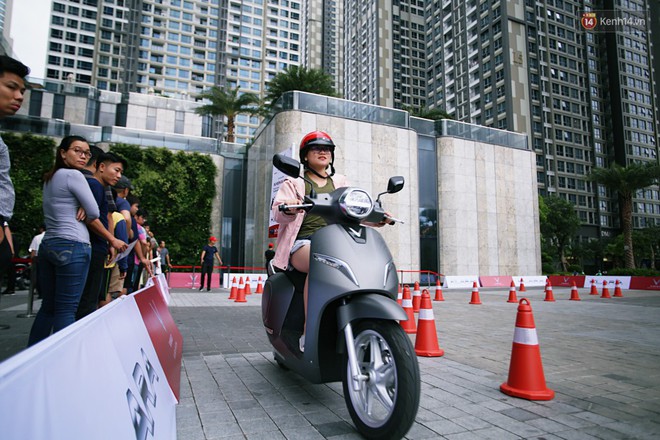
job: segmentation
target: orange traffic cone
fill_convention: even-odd
[[[591,279],[590,295],[598,295],[598,293],[596,285],[595,279]]]
[[[418,313],[420,309],[421,297],[419,282],[415,281],[414,284],[413,294],[412,298],[413,310],[414,313]]]
[[[555,302],[555,299],[553,293],[551,282],[548,279],[546,282],[545,294],[546,294],[544,301],[553,302]]]
[[[571,291],[571,295],[569,299],[569,300],[576,301],[580,301],[581,299],[579,296],[578,290],[575,282],[572,283]]]
[[[249,276],[247,278],[246,276],[245,289],[245,294],[248,295],[252,294],[251,289],[251,284]]]
[[[238,288],[237,294],[239,295],[242,293],[244,296],[245,294],[245,285],[243,277],[239,277]]]
[[[619,280],[617,279],[615,283],[614,297],[623,297],[622,293],[622,289],[621,289]]]
[[[258,282],[255,293],[258,294],[262,294],[263,292],[263,282],[261,276],[259,276],[258,281]]]
[[[397,294],[397,303],[400,305],[402,305],[403,297],[403,291],[409,287],[405,286],[403,289],[400,287]]]
[[[236,277],[233,277],[232,280],[231,286],[230,295],[228,299],[236,299],[238,291]]]
[[[433,311],[429,291],[424,289],[421,296],[421,303],[418,318],[418,330],[415,343],[415,351],[418,356],[435,357],[441,357],[445,352],[439,347]]]
[[[516,292],[515,285],[514,281],[512,280],[510,285],[508,301],[506,302],[511,303],[518,303]]]
[[[526,292],[526,290],[523,279],[522,277],[520,281],[519,291],[522,292]]]
[[[530,303],[526,298],[522,298],[519,303],[513,340],[510,366],[508,380],[500,386],[500,390],[507,395],[532,400],[549,400],[553,399],[555,392],[546,386],[534,320]]]
[[[437,280],[436,281],[436,285],[434,301],[444,301],[442,289],[442,287],[439,279]]]
[[[401,321],[400,324],[405,332],[409,334],[414,334],[417,332],[414,315],[410,290],[408,286],[404,286],[403,293],[402,306],[408,317],[407,321]]]
[[[472,290],[471,301],[470,300],[469,304],[479,305],[482,304],[480,300],[479,292],[478,290],[477,283],[473,281],[473,286]]]
[[[245,290],[243,285],[242,289],[241,287],[239,287],[236,298],[234,301],[240,303],[247,302],[245,294]],[[241,280],[241,285],[242,283],[242,278]]]
[[[611,296],[609,292],[609,288],[607,286],[607,282],[605,279],[603,282],[603,287],[602,291],[601,298],[611,298]]]

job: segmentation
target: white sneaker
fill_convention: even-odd
[[[299,350],[302,352],[304,352],[305,340],[305,335],[303,334],[299,339]]]

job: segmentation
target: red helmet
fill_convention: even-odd
[[[301,161],[303,160],[307,152],[310,147],[316,145],[325,146],[329,146],[334,158],[334,153],[335,145],[330,136],[330,135],[325,132],[321,131],[313,131],[304,136],[300,144],[300,150],[299,152]]]
[[[333,176],[335,171],[333,166],[335,157],[334,152],[336,146],[328,133],[321,131],[313,131],[304,136],[300,144],[299,154],[300,160],[307,169],[306,153],[313,146],[326,146],[330,148],[331,154],[331,159],[330,166],[331,170],[330,175]]]

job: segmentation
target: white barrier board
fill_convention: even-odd
[[[475,281],[479,287],[479,275],[467,275],[465,276],[445,276],[444,281],[443,288],[472,288]]]
[[[547,276],[540,276],[514,276],[512,277],[515,284],[519,287],[521,279],[522,279],[526,287],[537,287],[539,286],[544,287],[547,280]]]
[[[114,301],[103,308],[0,364],[0,435],[3,440],[46,439],[176,439],[176,399],[161,366],[140,312],[133,296],[126,296]]]
[[[612,289],[611,293],[613,293],[613,290],[616,286],[617,279],[620,283],[620,288],[626,290],[630,288],[631,276],[590,276],[586,275],[585,278],[585,287],[591,287],[591,281],[595,279],[596,287],[600,290],[603,286],[603,281],[607,281],[607,285],[608,289]]]

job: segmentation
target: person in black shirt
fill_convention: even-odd
[[[204,285],[205,275],[208,275],[207,284],[207,291],[211,291],[211,280],[214,262],[214,258],[216,258],[219,264],[223,264],[222,260],[219,255],[219,251],[215,246],[217,239],[212,236],[209,239],[208,244],[204,246],[200,259],[201,265],[201,278],[199,290],[201,291]]]

